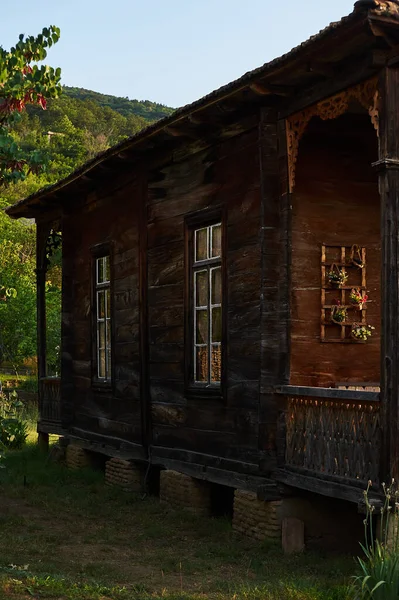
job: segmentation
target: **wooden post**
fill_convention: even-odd
[[[49,449],[49,434],[47,433],[42,432],[38,432],[38,445],[41,451],[45,453],[48,453]]]
[[[285,131],[285,121],[278,121],[276,109],[272,107],[266,107],[261,110],[259,138],[260,156],[260,167],[262,202],[261,208],[262,214],[261,242],[262,252],[261,329],[261,381],[260,388],[259,445],[265,459],[270,455],[277,458],[278,465],[284,464],[285,415],[279,413],[278,406],[280,400],[274,392],[275,386],[289,383],[289,324],[290,312],[289,308],[290,214],[290,199],[288,191],[288,173],[287,150]]]
[[[381,386],[383,442],[380,479],[388,483],[393,476],[397,480],[399,473],[399,441],[398,437],[399,387],[399,110],[399,68],[385,68],[380,78],[379,91],[380,96],[379,159],[375,165],[379,170],[379,186],[381,201],[382,270],[381,283],[381,302],[382,312],[381,335]]]
[[[50,232],[50,225],[47,223],[37,223],[36,236],[36,274],[37,290],[36,294],[37,306],[37,345],[38,367],[38,393],[39,421],[43,413],[43,388],[40,380],[46,376],[47,370],[46,337],[46,297],[45,293],[46,273],[46,244],[48,236]],[[43,450],[48,450],[48,434],[39,433],[38,440],[39,445]]]
[[[48,223],[37,223],[36,248],[36,270],[37,292],[37,342],[38,364],[39,390],[40,395],[40,382],[41,378],[45,377],[47,372],[46,341],[46,299],[45,294],[46,272],[46,244],[50,229]]]

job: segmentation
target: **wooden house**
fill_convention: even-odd
[[[39,434],[60,433],[82,448],[175,471],[202,480],[256,493],[262,500],[276,500],[283,489],[304,490],[357,503],[370,478],[378,491],[379,482],[399,475],[398,411],[399,401],[399,1],[360,0],[351,14],[282,56],[176,112],[94,158],[65,179],[8,208],[9,216],[35,218],[37,225],[38,341],[40,392]],[[62,379],[46,377],[45,270],[55,233],[63,234]]]

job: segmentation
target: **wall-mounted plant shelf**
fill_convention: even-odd
[[[367,279],[366,274],[366,248],[357,246],[323,245],[321,255],[321,341],[328,343],[360,343],[351,337],[352,324],[356,323],[367,324],[367,313],[366,302],[361,309],[350,301],[351,290],[358,290],[360,294],[366,294]],[[330,282],[328,274],[332,271],[336,272],[343,270],[347,273],[347,278],[344,285],[335,287]],[[346,319],[340,323],[332,322],[331,317],[337,305],[346,310]]]

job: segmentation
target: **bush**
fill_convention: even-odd
[[[37,393],[38,391],[38,382],[37,377],[34,376],[30,376],[23,379],[21,378],[18,382],[18,388],[19,390],[28,392]]]
[[[28,428],[26,423],[21,417],[24,406],[18,399],[18,396],[16,392],[12,392],[8,397],[4,394],[0,394],[0,444],[3,448],[12,449],[19,449],[23,447],[26,441],[28,434]]]
[[[370,504],[368,495],[371,483],[370,482],[365,494],[365,498],[367,513],[364,523],[365,527],[365,542],[361,546],[363,553],[363,558],[358,557],[360,575],[355,576],[351,590],[351,597],[355,600],[399,600],[399,546],[398,533],[399,511],[399,492],[393,479],[391,486],[387,487],[383,484],[385,499],[380,515],[380,522],[378,529],[379,539],[375,540],[373,522],[374,506]]]

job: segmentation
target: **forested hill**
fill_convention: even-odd
[[[38,175],[29,175],[25,181],[14,186],[0,190],[0,201],[6,204],[12,203],[35,192],[40,188],[53,183],[65,177],[85,162],[101,152],[133,135],[151,123],[172,113],[174,109],[163,105],[148,101],[129,100],[74,87],[64,87],[60,98],[48,101],[47,109],[43,110],[39,107],[29,107],[20,117],[13,127],[13,135],[17,143],[26,150],[39,150],[47,167]]]
[[[171,114],[174,109],[165,105],[145,100],[140,101],[135,99],[131,100],[126,97],[125,98],[104,94],[82,88],[63,86],[63,94],[68,97],[80,100],[90,100],[102,107],[108,107],[116,111],[122,115],[127,116],[133,114],[143,118],[145,121],[152,122],[160,119]]]

